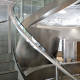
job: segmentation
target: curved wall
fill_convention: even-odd
[[[16,52],[18,60],[21,66],[21,67],[26,69],[30,67],[34,67],[46,64],[47,64],[51,63],[43,56],[41,55],[43,54],[41,54],[33,48],[31,47],[33,46],[28,45],[30,44],[26,42],[22,36],[19,40],[18,44],[17,45]],[[38,42],[39,41],[45,49],[48,54],[53,58],[54,56],[55,58],[58,50],[59,36],[59,32],[54,30],[50,30],[38,29],[39,30],[33,29],[29,29],[33,31],[30,31],[35,34],[35,40],[36,38]]]

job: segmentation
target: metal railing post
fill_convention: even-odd
[[[24,21],[23,20],[23,0],[21,0],[20,5],[21,3],[20,8],[20,22]]]
[[[59,80],[59,71],[57,65],[56,68],[56,80]]]
[[[11,53],[11,20],[8,14],[8,53]],[[9,6],[8,4],[8,8],[9,10]]]

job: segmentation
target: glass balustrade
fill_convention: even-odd
[[[38,10],[49,3],[55,0],[18,0],[15,6],[14,7],[15,16],[19,19],[18,20],[22,21],[30,15]],[[63,1],[65,0],[61,0],[60,3]],[[57,2],[58,1],[55,1],[55,5]]]

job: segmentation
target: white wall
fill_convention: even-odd
[[[80,39],[80,30],[76,28],[72,28],[68,29],[59,29],[60,33],[60,37],[63,38],[64,37],[68,39],[68,38],[79,39]]]
[[[37,25],[38,28],[43,28],[56,30],[60,31],[60,38],[63,38],[64,37],[68,39],[69,38],[79,39],[80,41],[80,28],[76,27],[58,27],[54,26],[56,27],[52,26],[47,26]]]

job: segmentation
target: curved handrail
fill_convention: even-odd
[[[35,67],[31,67],[30,69],[24,71],[24,74],[27,76],[36,71],[44,68],[53,67],[53,64],[48,64],[39,66]]]
[[[9,15],[10,15],[10,18],[11,18],[17,29],[19,32],[30,45],[34,47],[35,46],[35,48],[38,52],[40,52],[43,56],[45,56],[50,62],[56,66],[65,74],[68,75],[71,78],[75,80],[78,80],[74,77],[62,67],[55,61],[46,52],[42,51],[42,49],[38,46],[29,38],[28,34],[25,33],[22,28],[25,28],[20,23],[17,18],[14,16],[14,14],[13,14],[13,8],[15,4],[14,4],[10,7],[9,12],[10,14]],[[37,19],[31,23],[31,24],[27,25],[28,27],[34,23],[34,24]],[[76,1],[76,0],[72,0],[72,2]],[[38,19],[38,22],[40,19],[39,19],[40,17]],[[32,17],[30,16],[30,17]],[[68,0],[69,1],[69,0]],[[70,1],[71,1],[71,0]]]
[[[53,64],[45,64],[47,65],[43,65],[35,67],[31,67],[27,70],[24,71],[24,74],[27,76],[36,71],[44,68],[53,67]],[[72,64],[80,64],[80,62],[74,62],[70,63],[62,63],[62,66]]]
[[[22,71],[22,70],[18,62],[14,49],[12,49],[12,52],[16,62],[18,68],[20,72],[23,77],[24,80],[26,80],[26,77]]]

